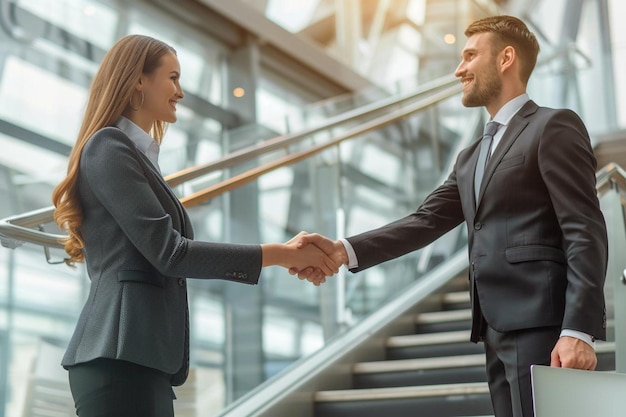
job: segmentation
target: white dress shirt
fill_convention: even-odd
[[[141,152],[145,154],[156,169],[160,172],[160,168],[158,162],[160,147],[156,141],[142,129],[126,117],[122,116],[115,122],[115,126],[124,132]]]

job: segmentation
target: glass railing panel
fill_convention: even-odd
[[[605,291],[607,319],[607,341],[615,343],[615,368],[617,372],[626,373],[626,332],[623,317],[626,317],[626,265],[623,254],[626,249],[626,232],[624,198],[626,190],[614,182],[611,187],[601,193],[600,198],[601,207],[606,220],[609,246],[609,253]]]
[[[416,209],[421,201],[446,175],[459,147],[476,136],[472,128],[481,115],[461,109],[457,95],[417,113],[363,132],[313,157],[269,172],[242,187],[189,208],[197,239],[221,242],[251,243],[285,241],[301,230],[317,231],[334,238],[360,232],[403,216]],[[292,277],[282,267],[265,268],[258,287],[249,287],[217,280],[188,280],[191,323],[192,380],[187,386],[193,398],[211,398],[211,401],[194,401],[195,415],[210,416],[298,360],[311,354],[375,311],[455,250],[463,239],[463,232],[456,231],[426,251],[419,251],[354,276],[344,273],[318,288]],[[9,333],[7,345],[11,351],[30,352],[29,364],[38,359],[38,346],[49,336],[34,329],[16,327],[15,319],[34,313],[31,323],[59,330],[52,342],[63,352],[88,288],[83,266],[74,271],[63,265],[47,266],[41,259],[41,247],[27,244],[16,251],[3,251],[7,266],[0,275],[0,297],[12,304],[1,319]],[[233,176],[311,148],[329,143],[359,127],[355,121],[311,134],[303,141],[197,178],[174,189],[183,198]],[[233,150],[271,137],[271,132],[259,126],[251,126],[243,130],[224,133],[219,140]],[[51,292],[47,280],[62,283],[64,296],[56,298],[43,296]],[[23,267],[36,262],[38,273],[24,272],[31,276],[16,286]],[[179,159],[172,167],[194,160],[193,154],[187,150],[173,156]],[[39,208],[41,200],[34,200],[6,214]],[[36,192],[37,185],[19,184],[22,189],[32,188],[31,195],[50,195],[51,187]],[[36,306],[24,305],[30,287],[34,287]],[[25,372],[14,383],[24,386],[30,379]],[[59,260],[63,252],[56,250],[50,254],[50,261]],[[44,225],[46,232],[57,233],[56,226],[50,223]],[[12,366],[16,356],[5,356],[5,366]],[[50,316],[40,316],[39,310],[50,312]]]
[[[286,116],[286,123],[294,126],[298,126],[302,128],[309,128],[328,118],[332,117],[361,108],[366,107],[374,103],[388,100],[399,99],[408,93],[415,91],[427,84],[427,83],[436,81],[436,78],[430,79],[422,78],[418,80],[414,75],[406,78],[394,81],[393,83],[380,86],[377,85],[357,91],[340,95],[303,106],[299,115],[290,116]]]
[[[4,354],[0,356],[0,366],[7,371],[6,387],[10,387],[3,403],[5,416],[15,416],[22,415],[25,397],[35,377],[34,370],[38,355],[38,349],[42,342],[62,347],[66,346],[75,326],[77,318],[88,290],[88,282],[81,266],[75,270],[59,266],[51,267],[42,262],[41,247],[26,245],[18,250],[12,251],[4,250],[0,251],[0,262],[7,267],[0,269],[0,329],[5,336],[2,340]],[[47,367],[57,370],[63,384],[67,383],[65,373],[60,366],[60,358],[53,357]]]
[[[421,112],[379,129],[372,130],[304,161],[275,170],[246,185],[248,191],[236,190],[189,209],[199,239],[230,242],[254,241],[255,236],[262,242],[286,241],[301,230],[321,232],[335,238],[367,230],[404,216],[415,210],[426,194],[436,187],[447,174],[461,143],[474,136],[471,128],[481,116],[477,113],[460,111],[459,98],[455,96]],[[303,357],[317,350],[379,308],[453,253],[463,244],[463,229],[456,229],[427,251],[418,251],[355,275],[331,278],[327,284],[318,288],[292,277],[282,268],[274,267],[263,269],[260,285],[260,305],[253,303],[247,307],[259,309],[262,342],[257,344],[262,358],[263,380],[271,377]],[[241,331],[229,325],[228,315],[241,307],[241,300],[227,297],[231,283],[191,281],[192,303],[202,303],[205,295],[214,297],[221,313],[214,315],[215,326],[227,334]],[[227,367],[229,350],[240,348],[228,345],[227,337],[194,347],[197,356],[218,358],[224,362],[214,366]],[[292,152],[336,138],[350,128],[341,127],[314,135],[307,142],[290,148]],[[243,202],[254,208],[246,212],[257,220],[235,218],[233,206]],[[278,152],[273,155],[246,162],[246,167],[258,166],[282,155]],[[194,341],[205,338],[206,326],[196,326]],[[202,322],[201,312],[192,310],[193,320]],[[235,353],[234,375],[224,377],[238,379]],[[234,166],[227,175],[242,171],[242,167]],[[339,293],[343,302],[337,307]],[[223,399],[225,406],[229,401],[226,395]],[[241,234],[242,224],[248,229]]]
[[[344,204],[341,208],[345,218],[344,231],[347,236],[380,226],[405,216],[417,209],[427,194],[439,185],[447,174],[458,149],[456,147],[467,132],[467,126],[473,125],[470,121],[471,114],[466,113],[465,122],[437,117],[437,113],[446,114],[455,109],[454,101],[458,102],[458,97],[454,97],[428,110],[347,144],[351,148],[343,154],[342,194]],[[463,233],[458,229],[426,251],[420,250],[397,259],[348,277],[346,281],[346,307],[350,312],[349,317],[364,317],[376,310],[433,267],[453,253],[459,246],[458,239],[463,239]],[[404,132],[403,136],[397,136],[396,132]],[[441,140],[440,136],[446,136],[448,140]]]

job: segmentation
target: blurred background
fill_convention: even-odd
[[[625,159],[626,117],[626,27],[622,27],[626,4],[619,0],[19,0],[0,0],[0,217],[8,217],[50,206],[52,189],[65,174],[67,158],[79,126],[90,82],[104,53],[122,35],[137,33],[153,36],[174,46],[180,58],[185,99],[178,106],[179,121],[169,127],[159,156],[163,173],[173,179],[183,169],[206,166],[245,150],[249,159],[211,167],[200,175],[173,185],[180,197],[204,196],[188,204],[198,239],[244,243],[285,241],[301,230],[318,231],[337,238],[375,227],[415,210],[425,195],[444,179],[458,149],[473,140],[485,113],[460,106],[460,84],[451,77],[459,62],[468,23],[493,14],[512,14],[524,20],[539,39],[542,51],[529,87],[530,97],[541,105],[572,108],[583,118],[589,130],[600,166]],[[319,289],[293,278],[283,269],[266,268],[259,286],[251,288],[226,282],[189,280],[193,371],[189,383],[179,390],[178,416],[216,416],[263,385],[323,350],[464,248],[464,230],[456,230],[424,250],[356,275],[342,274]],[[62,250],[5,239],[0,254],[0,417],[71,415],[65,372],[58,363],[90,286],[83,265],[73,270],[62,264]],[[261,166],[263,174],[237,187],[208,196],[204,191]],[[295,162],[264,168],[283,158],[318,147],[325,148]],[[291,139],[283,146],[250,155],[250,147]],[[51,223],[38,225],[44,232],[56,232]]]

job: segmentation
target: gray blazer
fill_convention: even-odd
[[[189,339],[186,278],[220,279],[256,285],[260,276],[262,257],[260,245],[242,245],[194,241],[190,219],[176,196],[147,158],[120,129],[109,127],[99,131],[88,141],[81,155],[77,189],[84,216],[81,230],[88,274],[91,281],[90,291],[62,362],[66,368],[98,358],[120,359],[156,369],[172,375],[172,385],[182,384],[187,376]]]
[[[404,218],[383,227],[348,238],[360,262],[356,272],[423,247],[462,222],[466,223],[468,232],[471,290],[473,310],[472,341],[479,341],[481,319],[500,332],[549,326],[581,331],[599,339],[606,337],[606,315],[603,288],[607,264],[607,231],[596,193],[595,182],[596,162],[585,126],[575,112],[540,107],[530,100],[513,118],[486,168],[478,203],[474,197],[474,173],[478,157],[480,140],[461,152],[448,179],[429,196],[417,211]]]

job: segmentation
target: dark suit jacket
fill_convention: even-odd
[[[601,339],[605,337],[605,308],[603,292],[607,258],[607,240],[605,223],[600,209],[595,187],[596,162],[584,124],[573,111],[543,108],[530,101],[514,116],[486,168],[478,203],[474,198],[473,180],[480,140],[461,152],[447,181],[430,194],[417,211],[404,218],[378,229],[348,238],[356,253],[359,263],[358,271],[423,247],[465,220],[468,229],[470,273],[474,319],[472,329],[472,340],[479,340],[478,329],[482,316],[492,328],[502,332],[546,326],[554,326],[581,331]]]
[[[260,246],[213,243],[194,241],[190,220],[178,199],[148,159],[120,129],[110,127],[100,130],[88,141],[81,155],[77,188],[84,216],[81,229],[88,273],[91,280],[90,292],[62,362],[65,367],[99,358],[120,359],[160,370],[173,375],[172,384],[181,384],[187,376],[188,364],[183,364],[183,358],[188,352],[188,322],[186,278],[222,279],[256,285],[261,270],[262,256]]]

